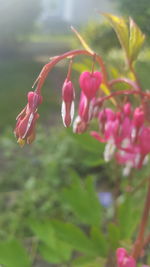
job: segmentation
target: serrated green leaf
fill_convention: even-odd
[[[120,230],[117,225],[116,225],[112,223],[111,222],[108,226],[108,233],[109,245],[111,249],[116,250],[116,249],[119,245],[120,235]]]
[[[105,145],[99,142],[89,135],[90,134],[85,133],[81,135],[72,135],[74,138],[81,146],[83,148],[89,152],[94,153],[101,155],[104,150],[104,147]]]
[[[134,21],[130,17],[129,23],[127,22],[126,21],[124,18],[115,16],[110,14],[104,14],[104,15],[108,20],[115,31],[117,35],[121,45],[125,52],[128,60],[131,65],[132,63],[132,62],[136,60],[140,50],[144,42],[145,38],[145,36],[141,31]]]
[[[72,262],[72,265],[75,266],[82,266],[82,267],[90,263],[91,261],[92,263],[95,259],[95,256],[94,258],[89,256],[83,256],[79,257]]]
[[[48,245],[54,242],[55,240],[55,234],[54,230],[51,225],[50,221],[40,221],[42,222],[33,220],[29,222],[29,224],[32,230],[36,235],[38,238],[39,239],[44,242]]]
[[[6,267],[31,267],[31,264],[27,254],[25,250],[17,240],[9,240],[11,241],[1,242],[0,245],[0,264],[4,265]]]
[[[117,35],[121,45],[124,50],[125,50],[127,57],[129,56],[129,31],[128,26],[126,22],[122,17],[118,17],[107,13],[102,14],[107,18],[110,23],[115,31]]]
[[[54,263],[60,263],[66,261],[67,261],[70,259],[72,251],[71,247],[62,241],[58,238],[54,229],[50,221],[43,221],[39,222],[35,221],[32,221],[30,224],[32,231],[35,233],[39,240],[43,241],[44,243],[39,245],[41,246],[39,248],[42,255],[47,261]]]
[[[99,251],[99,255],[103,257],[107,257],[108,249],[108,241],[105,236],[100,230],[99,228],[93,227],[92,227],[90,235],[96,247],[96,251],[97,250]]]
[[[53,221],[52,223],[57,235],[61,240],[65,242],[69,245],[76,250],[81,252],[86,253],[91,256],[94,255],[98,254],[97,253],[95,250],[95,248],[91,240],[85,235],[81,229],[74,225],[69,223],[65,223],[57,221]]]
[[[136,204],[134,200],[133,198],[132,200],[132,196],[127,195],[124,200],[124,201],[120,206],[118,210],[118,219],[120,231],[121,237],[121,239],[130,239],[133,234],[138,224],[139,219],[140,217],[140,213],[139,211],[140,205],[138,209],[136,209]]]
[[[89,257],[85,257],[83,256],[81,257],[80,257],[74,260],[72,264],[73,266],[74,267],[96,267],[105,266],[106,261],[107,260],[99,257],[98,257],[94,259]]]
[[[75,179],[73,183],[69,188],[65,188],[62,193],[62,200],[69,204],[68,205],[71,211],[77,216],[80,221],[87,224],[99,226],[100,225],[101,217],[102,209],[101,211],[101,206],[98,199],[97,195],[95,191],[92,178],[88,178],[85,183],[85,184],[79,179]]]
[[[62,242],[58,240],[55,243],[55,247],[54,245],[50,246],[48,246],[44,244],[40,244],[39,249],[40,253],[45,260],[51,263],[57,264],[60,263],[66,262],[70,260],[71,256],[71,248],[63,242]]]
[[[130,28],[130,32],[129,45],[129,53],[130,61],[132,62],[136,59],[143,44],[145,39],[145,35],[144,35],[136,24],[131,17],[129,23]]]

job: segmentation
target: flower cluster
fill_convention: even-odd
[[[100,132],[91,132],[91,135],[101,142],[106,142],[104,154],[105,161],[109,161],[114,155],[118,163],[125,166],[124,169],[124,175],[128,175],[132,167],[133,168],[141,168],[147,161],[147,156],[150,151],[150,142],[149,144],[150,136],[150,127],[145,125],[145,113],[142,106],[133,109],[129,101],[120,109],[122,110],[116,112],[109,108],[105,108],[101,110],[98,114],[99,128]]]
[[[149,101],[150,95],[149,93],[142,92],[137,82],[134,82],[126,78],[121,78],[114,80],[108,82],[105,68],[101,59],[95,54],[90,54],[90,52],[78,50],[66,53],[60,56],[55,57],[51,62],[45,65],[36,81],[37,85],[35,92],[29,92],[28,97],[28,103],[21,113],[17,116],[17,124],[15,130],[15,134],[18,140],[18,142],[22,147],[25,143],[29,144],[35,139],[35,128],[36,122],[39,116],[37,112],[38,107],[42,102],[41,89],[46,78],[53,66],[63,59],[69,56],[75,57],[75,55],[84,53],[93,57],[93,64],[91,72],[85,71],[80,75],[79,84],[81,89],[78,110],[78,114],[74,121],[74,112],[75,90],[71,80],[72,58],[70,62],[67,76],[62,87],[62,105],[61,112],[64,125],[68,128],[73,122],[73,131],[76,133],[80,134],[86,131],[92,118],[97,118],[99,128],[98,132],[92,130],[91,135],[99,141],[106,143],[104,154],[105,161],[109,161],[113,156],[119,164],[124,166],[123,173],[127,176],[132,168],[139,169],[146,163],[150,152],[150,146],[149,142],[150,138],[150,127],[145,122],[150,121]],[[123,90],[114,92],[110,91],[108,96],[104,96],[104,94],[100,88],[102,83],[111,89],[111,86],[121,81],[127,83],[133,88],[127,91]],[[111,109],[106,106],[106,101],[110,99],[113,95],[114,97],[120,95],[124,96],[124,104],[121,108],[120,104],[116,100],[115,110]],[[134,109],[129,101],[125,100],[126,95],[138,95],[142,104]],[[94,66],[96,59],[101,67],[102,73],[99,71],[94,71]]]

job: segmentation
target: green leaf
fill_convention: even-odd
[[[29,224],[32,230],[36,235],[38,238],[39,239],[44,242],[48,245],[49,245],[55,241],[55,234],[54,230],[51,225],[50,221],[41,221],[43,222],[33,220],[29,222]]]
[[[124,20],[121,16],[120,18],[116,16],[109,14],[104,14],[104,15],[108,20],[115,31],[117,35],[121,45],[125,52],[128,60],[131,65],[135,60],[136,60],[140,50],[144,42],[145,38],[145,36],[141,31],[131,17],[128,24],[125,19]]]
[[[131,17],[129,23],[130,28],[130,32],[129,47],[129,53],[130,61],[132,62],[136,59],[143,44],[145,39],[145,35],[144,35],[136,24]]]
[[[121,237],[121,239],[130,239],[134,233],[138,224],[139,218],[140,218],[140,214],[139,210],[140,208],[140,204],[137,208],[136,203],[136,202],[132,197],[132,196],[127,195],[125,198],[123,204],[122,202],[118,210],[118,219],[120,231]]]
[[[112,223],[111,222],[108,226],[108,236],[110,249],[117,250],[115,249],[119,246],[120,234],[120,230],[117,225],[116,225]]]
[[[107,260],[99,257],[94,258],[94,259],[90,257],[86,256],[85,257],[83,256],[81,257],[79,257],[73,261],[72,265],[74,266],[72,267],[96,267],[105,266],[106,261]]]
[[[69,245],[76,250],[81,252],[86,253],[90,256],[95,255],[97,255],[97,253],[95,250],[95,248],[92,241],[76,226],[72,224],[68,223],[65,223],[57,221],[53,221],[52,224],[56,232],[58,237]]]
[[[0,264],[2,264],[6,267],[27,267],[31,266],[31,264],[29,259],[25,250],[17,240],[9,240],[11,241],[1,242],[0,245]]]
[[[71,27],[72,31],[74,32],[78,39],[81,43],[85,50],[86,50],[92,54],[94,54],[93,50],[92,50],[83,38],[76,29],[72,26]]]
[[[81,222],[92,225],[98,226],[100,225],[102,209],[95,191],[93,180],[90,176],[89,178],[86,179],[85,184],[79,179],[74,179],[74,181],[70,187],[69,188],[65,188],[62,193],[62,197],[63,201],[65,201],[70,209],[77,217]]]
[[[100,229],[96,227],[92,227],[91,232],[91,237],[95,245],[97,251],[99,251],[99,255],[103,257],[107,257],[108,251],[108,241],[105,236],[100,230]]]
[[[121,45],[124,50],[125,50],[127,57],[129,56],[129,31],[128,26],[125,20],[121,17],[120,18],[116,16],[106,13],[102,14],[107,18],[110,23],[115,31],[117,35]]]
[[[70,259],[72,251],[71,247],[62,241],[58,238],[54,229],[50,221],[40,222],[32,221],[30,224],[32,230],[40,240],[44,242],[43,244],[40,244],[39,249],[41,253],[42,256],[48,261],[54,263],[60,263],[68,261]]]
[[[58,240],[56,240],[58,241],[54,243],[56,244],[52,244],[48,246],[44,244],[40,244],[39,249],[40,253],[45,260],[51,263],[53,263],[55,264],[69,261],[71,257],[71,250],[70,246],[66,245],[65,243]]]
[[[83,148],[89,152],[94,153],[100,156],[104,150],[105,145],[101,143],[96,140],[91,136],[89,134],[85,133],[81,135],[74,135],[71,133],[74,138],[81,146]]]

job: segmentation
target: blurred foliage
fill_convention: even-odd
[[[98,22],[90,21],[85,28],[82,29],[81,34],[87,42],[91,48],[93,48],[97,53],[102,52],[106,53],[114,48],[119,48],[119,44],[116,35],[113,30],[107,22],[100,23]],[[77,47],[77,41],[75,40],[71,43],[73,43],[73,47]]]
[[[109,251],[115,250],[119,246],[123,245],[128,247],[131,243],[138,225],[142,210],[145,187],[143,187],[134,194],[123,192],[127,187],[136,188],[145,177],[149,171],[149,166],[143,171],[133,174],[138,177],[131,181],[127,179],[121,179],[120,169],[113,162],[106,168],[102,156],[104,146],[91,137],[87,134],[79,135],[72,134],[70,130],[61,130],[56,128],[50,131],[46,129],[39,128],[36,141],[33,145],[22,150],[16,146],[15,140],[11,137],[9,128],[0,138],[1,153],[0,198],[0,236],[3,241],[0,245],[1,250],[0,257],[0,263],[7,267],[22,266],[30,266],[30,258],[35,262],[39,254],[47,262],[67,266],[69,262],[71,266],[90,266],[95,267],[99,266],[104,266],[105,258]],[[117,214],[112,202],[108,208],[103,207],[98,197],[98,191],[108,191],[112,192],[113,198],[116,202],[117,208]],[[27,258],[16,238],[24,241],[29,252]],[[118,181],[121,191],[116,200],[116,177],[120,177]],[[113,224],[114,217],[118,225]],[[6,249],[9,256],[5,257]],[[19,252],[20,257],[14,256]],[[138,201],[139,205],[135,205]]]
[[[4,133],[0,138],[1,154],[1,171],[0,180],[1,196],[0,207],[1,211],[0,220],[1,229],[0,236],[5,239],[8,235],[24,235],[24,228],[26,228],[26,217],[34,216],[38,218],[45,216],[52,217],[54,216],[59,217],[64,216],[63,211],[66,204],[60,200],[59,192],[61,187],[71,182],[72,178],[72,173],[69,171],[72,169],[84,176],[90,172],[95,174],[100,167],[104,162],[101,158],[103,146],[86,134],[79,139],[71,133],[66,134],[66,132],[55,128],[50,133],[45,129],[38,133],[37,140],[35,144],[28,148],[21,150],[16,145],[15,139],[10,137],[10,131]],[[89,149],[89,141],[93,145]]]
[[[116,1],[118,5],[119,11],[120,9],[121,14],[125,14],[132,17],[136,22],[144,33],[146,34],[149,39],[150,37],[150,30],[149,26],[150,16],[150,1],[148,0],[137,1],[123,0],[116,0]]]

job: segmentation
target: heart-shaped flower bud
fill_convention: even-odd
[[[84,72],[80,75],[79,82],[81,88],[83,92],[88,99],[89,100],[91,100],[94,96],[95,98],[96,93],[99,88],[102,81],[102,74],[100,72],[96,71],[93,73],[91,73],[87,71],[85,72]]]

